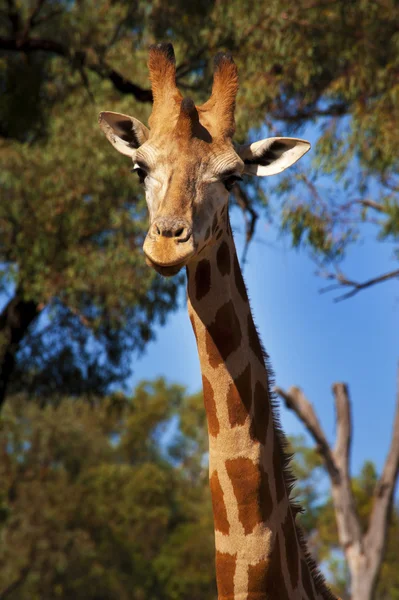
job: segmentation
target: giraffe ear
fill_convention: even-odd
[[[245,167],[244,173],[261,176],[267,176],[276,174],[281,172],[292,165],[300,159],[311,147],[310,143],[305,140],[294,138],[272,137],[249,144],[238,147],[237,152],[241,159],[244,161]]]
[[[149,129],[138,120],[132,117],[123,114],[111,112],[101,112],[99,116],[99,123],[100,127],[116,150],[125,155],[133,157],[136,149],[148,139],[149,135]]]

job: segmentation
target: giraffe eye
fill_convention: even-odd
[[[137,164],[136,163],[131,171],[137,174],[139,178],[139,181],[141,184],[144,183],[145,179],[147,176],[147,171],[139,165]]]
[[[233,187],[238,181],[242,181],[242,179],[240,176],[236,175],[231,175],[223,179],[223,182],[227,190],[230,191]]]

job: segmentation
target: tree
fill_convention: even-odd
[[[147,41],[173,37],[178,57],[178,83],[183,90],[197,95],[200,101],[210,89],[210,57],[222,46],[233,52],[240,67],[242,84],[238,102],[238,141],[243,140],[249,128],[266,124],[274,132],[284,126],[296,130],[308,122],[317,123],[320,133],[317,146],[319,170],[310,177],[301,175],[303,190],[293,198],[287,195],[293,179],[285,180],[282,186],[286,199],[281,222],[292,234],[294,244],[306,243],[326,260],[335,262],[341,255],[347,244],[356,240],[361,222],[375,224],[381,239],[397,240],[399,228],[398,203],[398,165],[395,133],[398,127],[397,78],[398,69],[396,1],[333,2],[304,0],[295,4],[273,0],[266,7],[246,2],[215,3],[203,0],[188,7],[179,0],[154,4],[147,8],[122,1],[112,3],[102,0],[93,14],[90,0],[71,7],[61,0],[56,4],[40,0],[21,7],[10,0],[3,11],[0,47],[11,56],[20,54],[40,63],[56,56],[66,70],[74,70],[96,98],[91,81],[108,81],[120,94],[129,96],[140,103],[151,103],[151,94],[142,67]],[[394,269],[363,284],[350,280],[339,272],[328,274],[352,293],[370,285],[398,277],[398,269]],[[318,175],[332,174],[344,182],[339,194],[317,190]],[[251,235],[256,217],[252,196],[243,190],[236,198],[249,216],[247,234]],[[31,116],[36,123],[44,120],[43,107],[38,100]],[[8,119],[18,107],[12,94],[5,113]],[[13,126],[3,126],[7,135],[15,135]],[[41,83],[32,88],[39,100]],[[352,177],[356,165],[358,177]]]
[[[389,524],[395,522],[392,511],[395,486],[399,471],[399,377],[396,411],[390,447],[383,470],[379,478],[367,467],[357,484],[351,480],[349,461],[352,435],[352,427],[349,395],[347,385],[340,383],[333,384],[333,390],[336,408],[337,434],[334,450],[330,446],[312,405],[299,388],[294,387],[287,391],[280,388],[276,389],[288,408],[294,411],[306,428],[316,444],[316,449],[330,480],[331,490],[330,510],[335,515],[337,540],[345,557],[350,574],[350,588],[351,600],[373,600],[386,551]],[[312,511],[308,517],[312,522]],[[367,499],[366,510],[364,505]]]
[[[375,225],[379,238],[397,243],[399,229],[398,188],[398,162],[396,156],[398,52],[395,1],[334,2],[303,0],[295,4],[273,0],[265,6],[236,0],[228,3],[205,0],[188,5],[180,0],[142,4],[119,0],[83,0],[78,3],[44,0],[0,1],[0,144],[2,204],[0,217],[2,281],[9,298],[0,320],[3,342],[0,357],[0,400],[17,363],[19,382],[42,391],[62,385],[72,391],[94,389],[103,393],[111,381],[121,380],[128,370],[122,359],[128,349],[143,347],[157,315],[162,319],[174,304],[176,289],[172,282],[161,282],[143,268],[139,250],[144,232],[144,206],[137,199],[137,187],[127,182],[125,166],[111,157],[111,150],[96,142],[95,113],[105,106],[146,119],[150,110],[151,96],[145,64],[148,43],[173,37],[178,61],[178,85],[200,103],[209,92],[211,81],[211,57],[221,48],[232,50],[240,69],[241,87],[237,103],[237,142],[243,141],[249,129],[266,125],[272,134],[295,132],[308,123],[316,124],[319,134],[312,174],[297,173],[281,180],[282,207],[269,201],[260,188],[238,187],[232,199],[243,209],[247,222],[247,242],[253,236],[258,209],[266,204],[282,228],[291,233],[294,245],[309,245],[321,264],[325,275],[354,293],[376,283],[398,277],[396,266],[361,283],[327,267],[338,264],[349,244],[359,238],[363,221]],[[325,175],[341,180],[326,189]],[[95,332],[97,357],[91,351]],[[105,371],[104,356],[111,358]]]
[[[203,409],[197,414],[200,396],[186,397],[182,388],[158,381],[140,383],[130,398],[118,393],[90,403],[83,397],[75,400],[58,398],[45,406],[20,395],[6,402],[1,418],[0,439],[0,527],[2,542],[0,549],[0,598],[10,600],[54,598],[84,600],[143,600],[149,598],[164,600],[214,599],[216,594],[213,567],[214,548],[211,503],[200,437],[183,432],[194,422],[204,421]],[[176,418],[183,407],[187,424],[179,428]]]
[[[146,208],[138,199],[138,184],[121,174],[120,165],[109,160],[102,146],[96,144],[95,129],[96,112],[78,72],[65,70],[59,62],[44,56],[3,55],[0,60],[1,86],[6,92],[0,105],[1,138],[0,145],[2,203],[0,209],[1,245],[1,290],[6,298],[0,317],[0,405],[3,401],[9,381],[13,377],[14,391],[31,389],[43,394],[63,388],[63,393],[104,393],[113,382],[121,383],[130,372],[131,350],[140,351],[152,336],[154,323],[165,320],[167,312],[175,307],[178,282],[162,280],[146,268],[141,251],[145,230]],[[109,98],[112,93],[100,80],[96,92],[100,98]],[[37,19],[47,21],[48,5],[42,14],[38,5]],[[19,22],[18,8],[9,2],[8,9],[16,11],[14,23]],[[60,10],[52,5],[51,12]],[[1,11],[2,27],[5,15]],[[48,27],[52,26],[51,14]]]

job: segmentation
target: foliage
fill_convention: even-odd
[[[184,396],[182,389],[159,380],[140,384],[130,399],[118,393],[91,404],[84,398],[77,400],[63,399],[42,408],[20,395],[6,404],[1,420],[0,440],[1,502],[0,596],[11,600],[56,598],[93,599],[176,600],[194,598],[215,600],[215,589],[213,567],[214,544],[206,465],[201,464],[202,452],[193,453],[197,438],[184,435],[169,421],[183,408],[195,421],[196,400]],[[170,448],[179,444],[181,449],[179,461],[168,458]],[[192,466],[197,461],[197,468],[186,468],[186,462]]]
[[[0,247],[1,281],[4,291],[34,302],[40,316],[21,342],[16,381],[44,393],[62,385],[70,393],[103,392],[130,371],[122,358],[128,350],[140,350],[153,333],[153,324],[175,306],[177,282],[162,281],[145,267],[140,249],[146,227],[145,209],[136,183],[127,176],[127,161],[115,155],[103,140],[95,124],[97,112],[103,108],[132,114],[146,122],[151,100],[146,64],[147,48],[151,42],[168,39],[175,44],[180,88],[201,103],[209,94],[212,75],[211,57],[220,49],[232,50],[240,71],[241,85],[237,101],[237,141],[244,141],[249,131],[264,126],[273,135],[298,131],[309,123],[316,125],[317,140],[312,174],[295,171],[280,180],[281,201],[271,205],[267,195],[244,191],[238,202],[253,219],[256,205],[269,204],[268,214],[274,216],[283,230],[290,232],[295,246],[308,245],[322,263],[339,261],[349,244],[359,239],[363,221],[375,225],[379,239],[398,244],[398,165],[396,147],[398,124],[398,37],[395,0],[348,2],[270,0],[266,5],[240,1],[183,3],[179,0],[164,2],[89,0],[73,3],[62,0],[0,0],[0,146],[2,203],[0,209],[1,243]],[[357,283],[330,272],[329,277],[357,291]]]

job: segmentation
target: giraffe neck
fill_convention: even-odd
[[[210,483],[214,516],[216,552],[216,571],[219,600],[333,600],[317,573],[314,577],[314,571],[305,556],[304,545],[299,540],[292,506],[289,501],[289,479],[285,476],[286,462],[282,448],[281,434],[274,420],[270,389],[270,375],[254,323],[233,240],[227,214],[224,214],[225,223],[212,241],[187,268],[188,282],[188,309],[197,342],[203,381],[204,399],[208,422]]]

